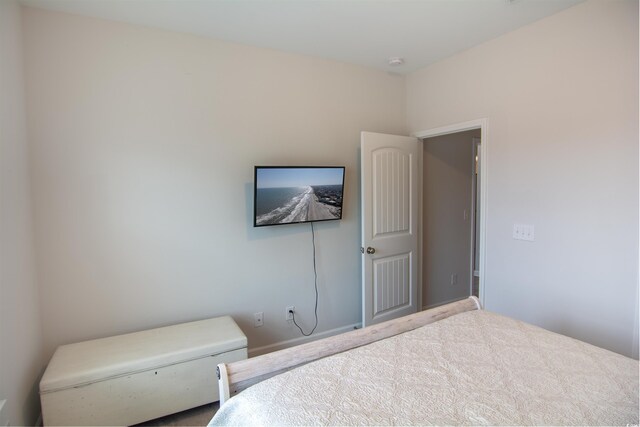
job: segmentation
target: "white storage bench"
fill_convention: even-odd
[[[247,358],[247,338],[230,316],[216,318],[61,346],[57,348],[40,382],[40,393],[44,425],[131,425],[219,400],[216,367],[221,362],[227,363]]]

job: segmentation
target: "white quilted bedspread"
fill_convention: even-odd
[[[463,313],[397,336],[317,361],[259,383],[230,399],[216,414],[209,425],[541,425],[616,425],[639,424],[638,362],[612,352],[514,320],[485,311],[472,311]]]

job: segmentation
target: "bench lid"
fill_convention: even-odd
[[[40,394],[91,383],[128,374],[150,370],[174,364],[247,347],[246,337],[230,316],[220,317],[99,339],[59,346],[56,350],[40,382]]]

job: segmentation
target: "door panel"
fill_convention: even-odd
[[[362,232],[363,322],[364,326],[417,312],[417,258],[418,238],[417,234],[418,214],[418,166],[419,144],[417,138],[362,132],[361,138],[362,186]]]
[[[372,190],[373,221],[374,225],[373,237],[380,237],[385,234],[392,233],[410,233],[410,196],[409,192],[410,186],[410,169],[411,155],[398,149],[390,148],[382,148],[372,151],[372,175],[375,179]]]
[[[410,283],[411,274],[410,270],[411,262],[411,253],[407,253],[385,258],[379,258],[373,261],[373,268],[376,270],[373,276],[374,286],[373,294],[374,298],[373,309],[373,318],[383,315],[388,314],[389,311],[407,308],[411,302],[410,294],[411,290]]]

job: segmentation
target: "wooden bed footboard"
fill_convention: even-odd
[[[319,359],[355,348],[421,327],[456,314],[482,308],[479,300],[472,296],[465,299],[360,329],[352,331],[255,357],[227,364],[223,363],[219,364],[217,368],[219,386],[220,406],[224,403],[230,396],[252,385],[276,375]]]

